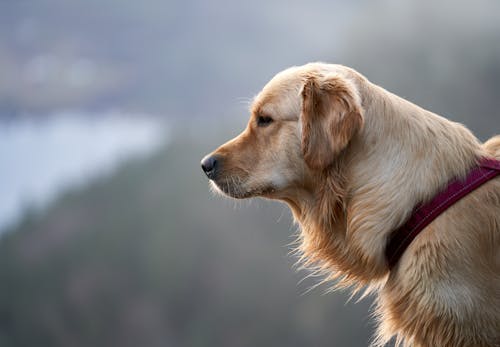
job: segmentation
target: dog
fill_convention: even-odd
[[[277,74],[253,100],[248,126],[240,135],[221,146],[202,160],[202,167],[214,187],[223,194],[237,199],[261,197],[283,201],[289,206],[300,229],[298,248],[301,262],[339,287],[350,287],[357,291],[362,289],[376,297],[375,314],[379,325],[372,345],[382,346],[394,340],[397,345],[443,347],[500,346],[500,176],[485,183],[455,203],[428,225],[410,244],[393,267],[389,266],[384,253],[391,233],[406,222],[418,205],[429,201],[452,180],[465,178],[481,157],[500,159],[500,135],[483,144],[465,127],[428,111],[373,84],[357,71],[341,65],[312,63],[287,69]]]

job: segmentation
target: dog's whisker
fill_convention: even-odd
[[[253,100],[253,98],[245,97],[237,97],[236,100],[241,104],[245,104],[243,105],[250,106],[252,104]]]

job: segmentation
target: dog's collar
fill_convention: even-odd
[[[406,249],[417,235],[429,224],[437,217],[449,207],[466,195],[493,178],[500,174],[500,160],[489,158],[483,158],[478,161],[478,166],[472,169],[468,175],[464,180],[455,179],[444,190],[436,195],[430,202],[417,206],[409,219],[400,227],[391,234],[385,251],[385,255],[390,269],[394,267]]]

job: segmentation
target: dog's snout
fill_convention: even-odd
[[[202,159],[201,164],[202,169],[205,173],[209,179],[214,179],[216,174],[216,172],[218,165],[218,160],[216,156],[211,155],[207,155]]]

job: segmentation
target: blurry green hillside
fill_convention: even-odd
[[[295,228],[285,205],[258,200],[248,203],[238,203],[213,196],[199,168],[199,159],[216,144],[203,144],[190,136],[172,143],[148,158],[125,163],[114,175],[101,178],[84,188],[67,192],[45,214],[28,213],[19,226],[4,235],[0,243],[0,346],[299,346],[366,346],[370,335],[369,302],[346,304],[347,294],[338,293],[323,295],[324,288],[304,294],[314,281],[299,282],[307,273],[296,273],[292,268],[294,259],[287,255]]]

